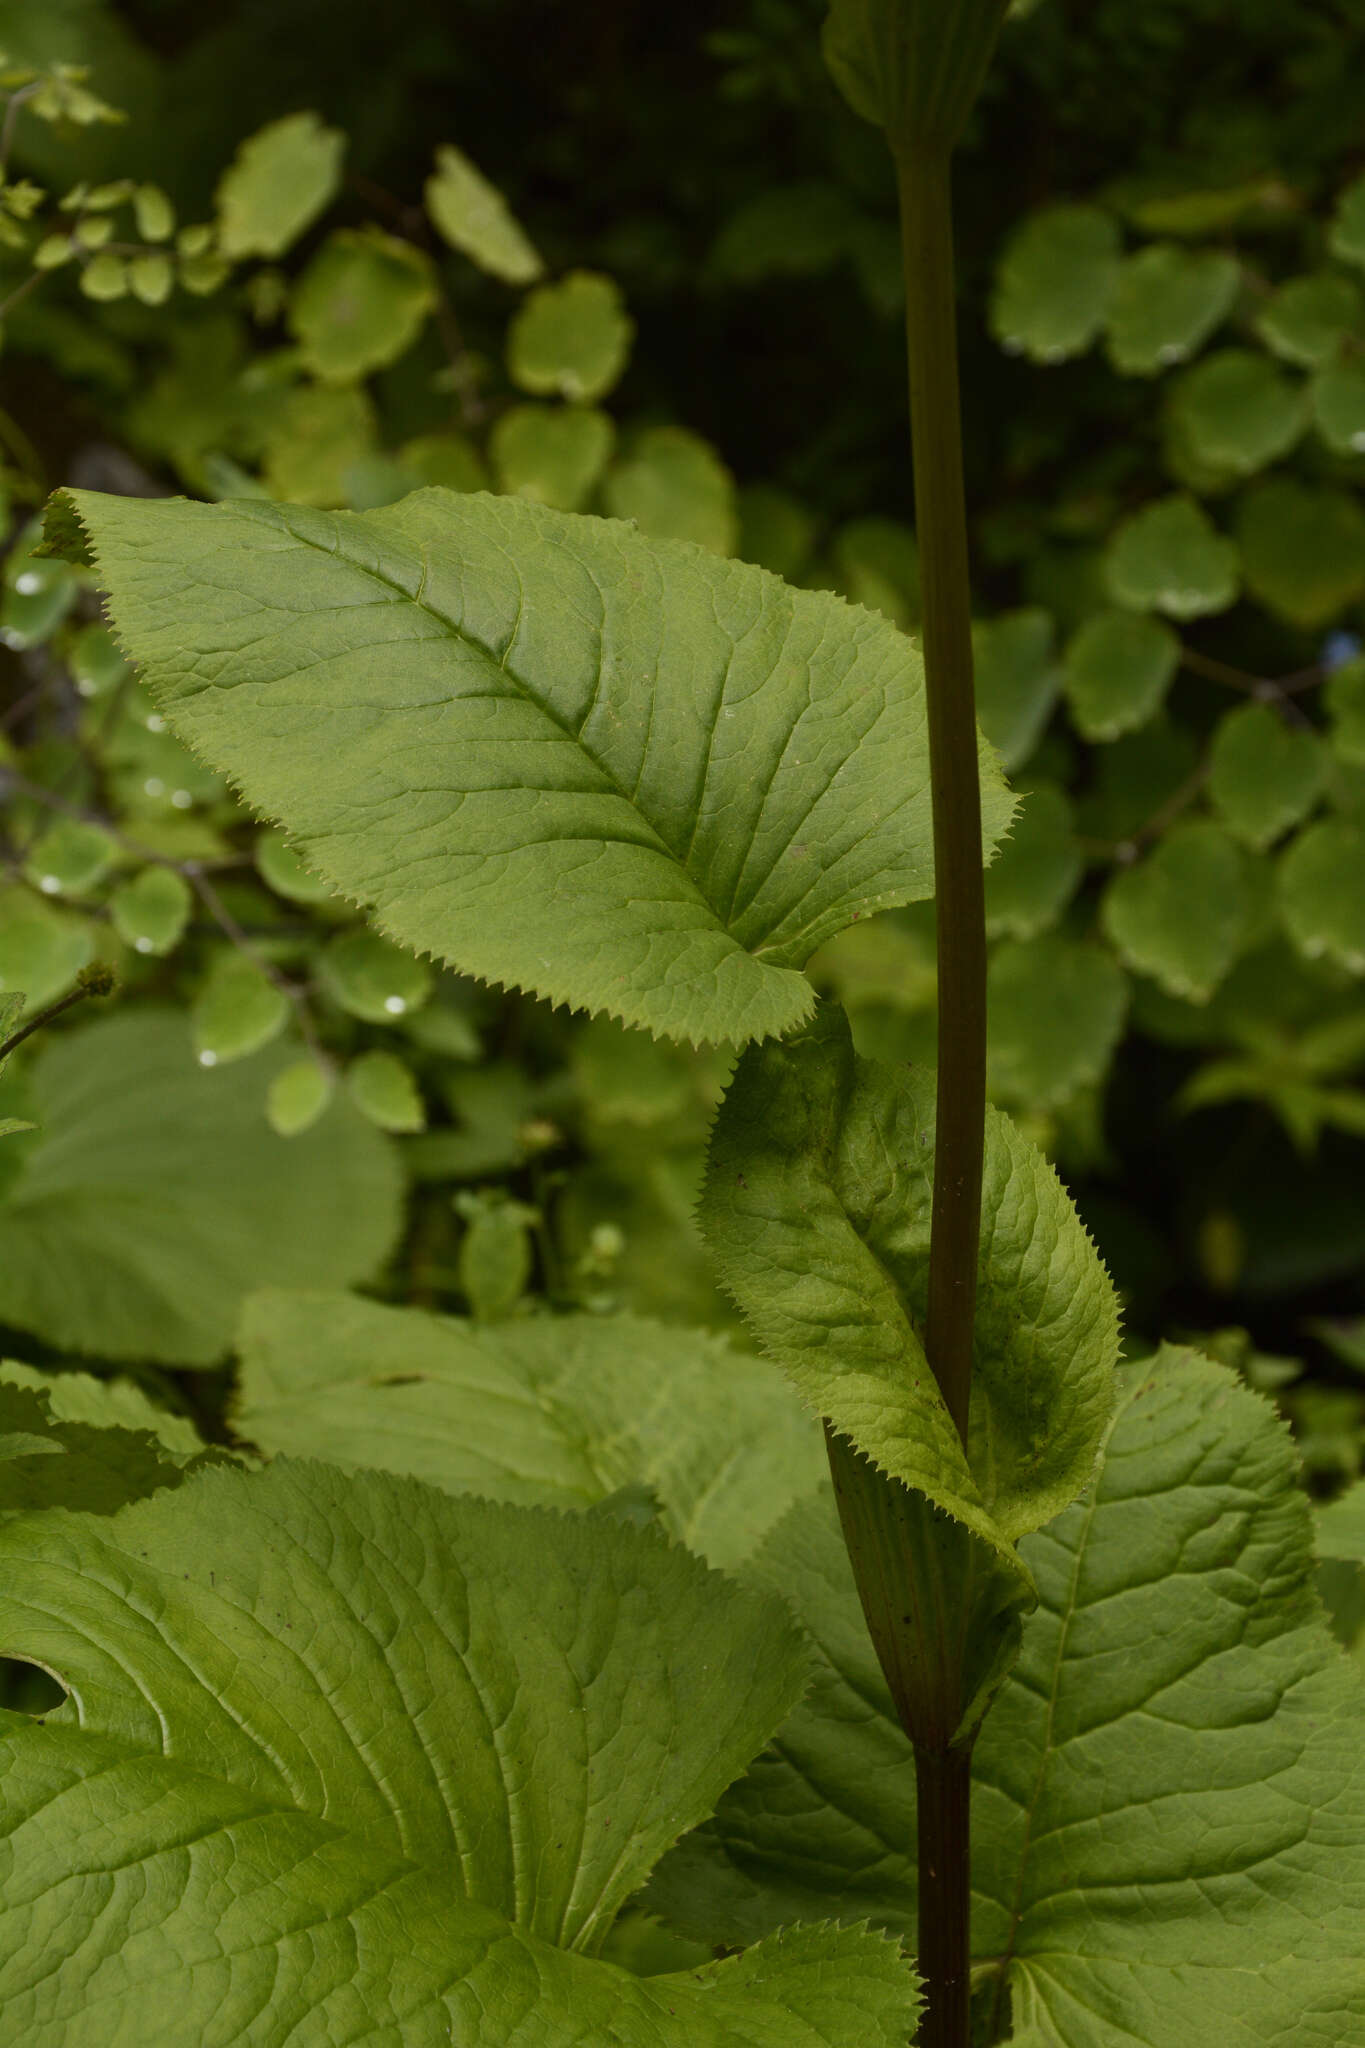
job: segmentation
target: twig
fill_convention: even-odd
[[[75,988],[38,1011],[20,1028],[0,1043],[0,1062],[4,1061],[21,1043],[73,1006],[91,997],[104,997],[113,993],[117,985],[116,979],[109,967],[96,967],[82,971]]]

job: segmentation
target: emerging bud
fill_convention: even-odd
[[[841,91],[858,114],[884,128],[894,154],[950,151],[959,138],[976,97],[1010,0],[831,0],[822,38],[825,61]]]

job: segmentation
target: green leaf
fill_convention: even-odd
[[[79,288],[84,296],[94,301],[104,303],[120,299],[126,295],[129,285],[128,265],[122,256],[107,250],[99,250],[80,271],[78,278]]]
[[[513,285],[530,284],[543,274],[543,262],[498,191],[460,150],[448,144],[436,149],[436,171],[425,181],[424,196],[429,217],[445,240],[487,272]]]
[[[137,186],[131,195],[137,233],[144,242],[160,242],[168,240],[175,231],[175,210],[168,196],[156,184],[144,183]]]
[[[922,1350],[933,1162],[934,1075],[857,1059],[842,1010],[826,1004],[802,1035],[746,1052],[716,1119],[698,1217],[723,1284],[808,1403],[879,1466],[952,1514],[1013,1568],[1017,1536],[1051,1518],[1086,1483],[1109,1407],[1117,1331],[1115,1300],[1103,1269],[1052,1169],[1001,1114],[988,1112],[969,1450],[965,1455]]]
[[[172,291],[175,273],[170,257],[163,252],[156,251],[133,257],[128,263],[128,279],[134,297],[145,305],[158,306],[165,303]]]
[[[894,624],[908,629],[918,625],[921,608],[919,554],[914,531],[901,522],[874,515],[844,522],[833,542],[834,588],[851,602],[879,612]]]
[[[1340,197],[1328,239],[1332,253],[1344,260],[1365,267],[1365,175],[1361,175],[1345,188]]]
[[[310,1057],[290,1064],[273,1077],[266,1095],[266,1116],[272,1130],[282,1137],[291,1138],[312,1127],[320,1119],[332,1096],[332,1077],[316,1060]]]
[[[1176,429],[1198,463],[1239,476],[1253,474],[1290,451],[1307,426],[1308,411],[1303,386],[1285,376],[1262,354],[1240,348],[1218,351],[1184,374],[1171,391],[1170,406]]]
[[[456,1194],[453,1204],[465,1223],[457,1261],[458,1284],[477,1323],[499,1322],[520,1311],[534,1265],[529,1234],[531,1225],[538,1220],[538,1212],[501,1190],[482,1192],[463,1190]]]
[[[1360,1482],[1336,1500],[1318,1510],[1317,1520],[1319,1553],[1324,1556],[1347,1558],[1359,1563],[1365,1563],[1365,1482]]]
[[[1007,352],[1025,354],[1042,363],[1055,364],[1086,350],[1101,330],[1121,278],[1119,229],[1110,214],[1090,205],[1058,205],[1030,214],[1012,237],[1001,258],[990,313],[991,329]]]
[[[1357,455],[1365,451],[1365,367],[1358,356],[1343,362],[1328,364],[1317,373],[1312,384],[1312,401],[1315,423],[1321,436],[1334,451],[1346,455]]]
[[[451,431],[417,436],[405,442],[398,452],[402,468],[424,484],[464,491],[489,489],[488,475],[480,453],[465,436]]]
[[[349,383],[393,362],[411,346],[437,301],[430,260],[412,245],[377,228],[334,232],[314,257],[289,294],[289,324],[299,343],[303,369],[325,381]]]
[[[426,1129],[426,1116],[420,1091],[409,1067],[393,1053],[373,1049],[353,1060],[346,1070],[345,1085],[351,1100],[362,1114],[383,1130],[408,1133]]]
[[[1254,703],[1235,709],[1220,721],[1211,744],[1209,789],[1214,805],[1235,835],[1260,850],[1309,814],[1326,780],[1327,756],[1320,740],[1310,727],[1291,725],[1269,705]]]
[[[577,1315],[478,1325],[344,1296],[276,1291],[249,1298],[240,1329],[239,1433],[263,1450],[409,1474],[452,1491],[561,1508],[587,1508],[628,1484],[645,1485],[659,1502],[663,1526],[672,1536],[727,1570],[750,1553],[797,1497],[820,1481],[826,1467],[820,1432],[774,1367],[700,1331],[615,1316]],[[641,1363],[649,1359],[648,1387],[641,1389]]]
[[[286,1142],[271,1133],[263,1115],[261,1067],[202,1070],[194,1061],[184,1018],[143,1009],[64,1032],[45,1044],[30,1073],[32,1112],[44,1128],[0,1203],[0,1318],[60,1349],[115,1358],[211,1366],[227,1351],[243,1292],[258,1285],[341,1286],[370,1277],[389,1250],[398,1221],[398,1178],[388,1142],[340,1105],[306,1138]],[[267,1055],[270,1073],[285,1061]]]
[[[12,1359],[0,1360],[0,1379],[41,1391],[56,1422],[90,1424],[104,1430],[115,1428],[150,1433],[165,1454],[182,1464],[194,1459],[206,1446],[189,1418],[155,1404],[134,1380],[125,1377],[97,1378],[82,1371],[65,1369],[53,1374],[41,1372]]]
[[[1085,866],[1077,843],[1071,804],[1062,790],[1052,783],[1038,782],[1024,794],[1010,835],[1003,843],[985,878],[987,932],[990,937],[1032,938],[1058,918],[1076,890]]]
[[[627,458],[618,460],[607,476],[604,493],[609,511],[618,518],[631,520],[650,538],[691,541],[719,555],[733,554],[738,537],[734,479],[709,443],[684,428],[659,426],[637,437]]]
[[[1354,281],[1336,272],[1327,271],[1290,279],[1275,290],[1255,320],[1256,331],[1279,356],[1301,367],[1316,368],[1330,361],[1365,316],[1365,301]]]
[[[514,382],[534,395],[556,394],[571,400],[595,400],[612,388],[624,370],[634,333],[634,323],[625,311],[619,290],[609,277],[577,270],[557,284],[539,286],[530,293],[511,324],[508,337],[508,366]]]
[[[91,531],[121,637],[136,654],[166,717],[205,761],[227,765],[255,809],[282,821],[308,864],[353,900],[372,905],[385,931],[468,972],[678,1037],[735,1041],[790,1028],[811,1012],[812,993],[799,969],[825,937],[872,910],[928,895],[933,874],[921,660],[904,635],[822,593],[792,590],[752,567],[506,499],[423,492],[373,515],[329,516],[252,502],[208,506],[84,495],[57,501],[54,532],[76,507]],[[987,754],[983,774],[987,844],[999,838],[1011,803]],[[321,707],[327,708],[328,746],[314,746]]]
[[[94,957],[93,933],[89,922],[44,902],[20,884],[0,885],[0,994],[23,992],[31,1008],[39,1008],[73,988],[80,971]]]
[[[124,1381],[125,1395],[108,1400],[100,1383],[83,1374],[49,1376],[6,1360],[0,1368],[0,1526],[22,1511],[74,1506],[104,1516],[161,1488],[177,1486],[198,1461],[202,1446],[195,1441],[171,1451],[161,1439],[150,1404]]]
[[[36,2048],[88,2048],[170,2012],[178,2036],[243,2035],[268,2007],[271,2031],[494,2043],[591,2038],[609,2048],[893,2048],[915,2020],[914,1979],[875,1937],[796,1929],[788,1944],[683,1977],[643,1981],[590,1958],[622,1903],[677,1834],[703,1816],[801,1692],[808,1655],[780,1600],[734,1586],[645,1530],[441,1495],[407,1480],[302,1466],[251,1474],[209,1472],[115,1517],[26,1518],[0,1533],[5,1583],[25,1591],[0,1603],[0,1626],[18,1655],[35,1650],[80,1701],[37,1724],[5,1716],[6,1850],[0,1885],[7,1921],[0,1995]],[[50,1920],[58,1895],[60,1933],[33,1948],[34,1910]],[[111,1941],[121,1958],[116,1981],[100,1968]],[[228,1972],[199,1967],[207,1943]],[[292,1627],[306,1585],[308,1628]]]
[[[200,1066],[211,1067],[244,1058],[271,1042],[285,1027],[291,1010],[287,996],[268,979],[258,963],[232,947],[217,953],[191,1007],[195,1049]]]
[[[1294,942],[1309,959],[1325,957],[1356,975],[1365,974],[1365,894],[1360,885],[1365,871],[1365,829],[1344,820],[1330,819],[1310,826],[1294,839],[1280,859],[1277,875],[1281,916]]]
[[[1039,1586],[1040,1610],[1024,1623],[1022,1653],[984,1725],[974,1753],[972,1951],[981,1975],[1012,1995],[1014,2034],[1060,2048],[1185,2048],[1200,2038],[1225,2048],[1338,2048],[1365,2013],[1365,1695],[1330,1634],[1314,1591],[1311,1510],[1298,1484],[1290,1440],[1268,1405],[1223,1368],[1171,1348],[1128,1374],[1096,1482],[1084,1500],[1022,1547]],[[714,1943],[757,1939],[792,1918],[834,1915],[914,1936],[914,1767],[864,1628],[833,1512],[802,1503],[767,1543],[752,1576],[793,1600],[819,1651],[814,1683],[771,1747],[722,1801],[716,1818],[667,1858],[645,1896],[666,1919]]]
[[[1194,1003],[1206,1003],[1251,938],[1257,905],[1245,854],[1222,827],[1207,820],[1186,820],[1173,825],[1145,859],[1116,873],[1105,894],[1100,915],[1105,930],[1127,965],[1151,976],[1169,993]]]
[[[1096,614],[1081,626],[1066,648],[1063,667],[1065,692],[1073,723],[1084,739],[1107,742],[1147,724],[1161,708],[1180,663],[1180,641],[1170,628],[1149,616],[1113,610]]]
[[[433,977],[428,964],[395,946],[370,930],[356,929],[339,934],[330,941],[318,961],[323,985],[343,1010],[368,1022],[391,1025],[424,1005],[430,999]]]
[[[816,537],[816,521],[810,509],[788,493],[774,486],[752,485],[739,491],[737,503],[740,531],[735,551],[740,557],[792,582],[798,581],[808,565]]]
[[[80,896],[88,894],[107,873],[117,857],[117,845],[107,831],[97,825],[61,817],[47,827],[24,860],[24,874],[43,894]]]
[[[490,452],[501,491],[566,511],[579,511],[595,486],[610,457],[616,435],[610,416],[594,408],[577,406],[558,408],[528,404],[512,407],[499,418],[490,437]]]
[[[92,623],[80,628],[71,642],[67,654],[67,663],[79,694],[84,698],[99,698],[109,695],[131,677],[129,666],[113,637],[103,625]]]
[[[281,407],[265,446],[264,483],[272,496],[302,504],[332,506],[346,502],[349,477],[354,467],[374,451],[375,421],[373,408],[363,389],[304,385],[290,393]]]
[[[1331,749],[1337,759],[1352,765],[1365,766],[1365,658],[1356,656],[1331,672],[1326,680],[1324,700],[1332,720]]]
[[[223,254],[231,260],[253,255],[274,258],[284,253],[331,201],[339,187],[345,138],[341,132],[324,127],[314,112],[292,114],[263,127],[241,145],[217,188],[218,242]]]
[[[1037,1111],[1057,1108],[1105,1077],[1122,1032],[1128,1005],[1128,978],[1104,948],[1049,933],[1033,940],[1002,944],[991,957],[988,980],[988,1070],[991,1098],[1003,1104]]]
[[[194,904],[191,889],[180,873],[168,867],[148,866],[113,890],[109,904],[111,919],[120,938],[140,954],[163,956],[173,951],[182,937]]]
[[[1160,610],[1181,621],[1225,609],[1235,601],[1238,591],[1238,548],[1218,534],[1201,507],[1187,495],[1173,495],[1150,504],[1121,524],[1111,540],[1106,559],[1106,574],[1111,593],[1120,604],[1143,610]]]
[[[1189,250],[1167,241],[1151,244],[1123,261],[1107,314],[1108,350],[1112,363],[1122,374],[1150,376],[1193,355],[1230,311],[1238,290],[1241,270],[1234,256],[1215,250]]]
[[[1288,477],[1261,482],[1244,496],[1238,509],[1237,530],[1247,588],[1276,615],[1297,626],[1312,630],[1332,620],[1343,608],[1365,594],[1365,515],[1346,492],[1306,486]]]
[[[959,138],[979,88],[1010,0],[964,0],[947,13],[938,4],[904,4],[904,0],[832,0],[822,33],[822,52],[828,69],[849,104],[865,119],[884,127],[893,150],[947,151]]]
[[[1061,679],[1054,648],[1054,625],[1049,611],[1031,606],[973,625],[972,633],[978,718],[985,736],[998,751],[1006,771],[1014,772],[1029,758],[1043,735],[1059,693]]]
[[[253,856],[258,873],[272,890],[287,901],[312,905],[335,900],[329,885],[308,868],[297,851],[282,833],[267,830],[257,838]]]

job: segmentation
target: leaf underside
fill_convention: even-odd
[[[911,642],[880,618],[687,544],[647,539],[620,522],[574,517],[512,499],[429,489],[367,516],[252,501],[206,505],[61,492],[49,511],[49,544],[93,557],[118,632],[178,736],[238,785],[252,807],[285,825],[308,864],[401,942],[478,976],[683,1039],[741,1042],[789,1030],[810,1014],[814,996],[800,968],[825,938],[863,914],[933,893],[931,822],[922,663]],[[999,840],[1012,807],[988,748],[982,753],[987,848]]]
[[[1170,1349],[1129,1373],[1097,1480],[1087,1497],[1022,1546],[1038,1587],[1040,1607],[1024,1624],[1021,1656],[985,1721],[973,1761],[973,1950],[976,1973],[1009,1985],[1016,2029],[1041,2048],[1339,2047],[1365,2020],[1365,1699],[1314,1594],[1311,1510],[1295,1479],[1291,1442],[1267,1404],[1202,1357]],[[914,1764],[866,1637],[833,1512],[801,1504],[757,1554],[753,1574],[790,1597],[821,1650],[816,1677],[805,1701],[709,1822],[668,1857],[650,1886],[651,1906],[706,1941],[754,1941],[784,1921],[830,1914],[910,1934],[916,1922]]]
[[[746,1052],[717,1118],[698,1218],[724,1284],[814,1411],[827,1417],[879,1466],[952,1513],[1017,1571],[1016,1538],[1056,1515],[1086,1484],[1108,1419],[1117,1342],[1116,1299],[1096,1253],[1051,1167],[1000,1112],[988,1110],[969,1450],[965,1456],[922,1349],[932,1191],[934,1079],[930,1071],[894,1068],[854,1055],[846,1019],[836,1005],[823,1005],[814,1024],[797,1038]]]
[[[676,1835],[704,1815],[801,1693],[809,1656],[781,1601],[718,1578],[685,1552],[619,1523],[444,1496],[407,1479],[282,1462],[262,1473],[211,1471],[108,1519],[60,1512],[18,1517],[0,1531],[0,1642],[58,1674],[71,1697],[42,1723],[0,1715],[6,1797],[0,1853],[0,2007],[15,2038],[40,2048],[98,2048],[123,2039],[171,2047],[325,2039],[408,2048],[556,2048],[581,2039],[613,2048],[898,2048],[915,2021],[915,1979],[881,1935],[832,1927],[796,1929],[736,1962],[643,1982],[592,1956],[617,1909]]]
[[[444,1487],[527,1504],[585,1509],[627,1484],[649,1490],[669,1535],[726,1569],[750,1553],[796,1498],[820,1481],[826,1461],[818,1428],[774,1367],[700,1331],[668,1327],[627,1316],[567,1315],[482,1325],[342,1295],[272,1290],[249,1299],[240,1332],[240,1394],[234,1420],[239,1435],[264,1450],[406,1473]]]
[[[370,1278],[389,1250],[399,1219],[399,1174],[390,1143],[341,1100],[306,1134],[286,1141],[272,1132],[265,1115],[266,1082],[290,1057],[278,1046],[248,1063],[206,1070],[195,1063],[185,1016],[142,1008],[64,1032],[39,1052],[31,1074],[31,1095],[43,1130],[0,1202],[0,1319],[66,1350],[103,1357],[211,1367],[229,1351],[242,1297],[254,1285],[342,1286]]]

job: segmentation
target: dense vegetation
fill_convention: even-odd
[[[37,2041],[99,2042],[102,2009],[184,1970],[189,2004],[148,2040],[422,2040],[449,1979],[467,2042],[895,2044],[914,2025],[916,1982],[885,1938],[915,1929],[914,1773],[819,1485],[819,1413],[990,1551],[1019,1659],[979,1673],[973,2015],[981,2043],[1347,2042],[1362,2016],[1362,1467],[1365,1414],[1365,169],[1357,107],[1365,25],[1351,0],[1039,0],[1012,9],[957,160],[958,268],[978,710],[986,740],[989,1182],[1003,1208],[980,1282],[993,1460],[1032,1472],[996,1497],[939,1422],[919,1340],[929,1199],[922,1169],[878,1183],[876,1132],[931,1143],[936,981],[920,683],[878,720],[833,675],[900,675],[922,608],[905,441],[901,255],[893,162],[821,62],[822,0],[677,10],[466,0],[457,8],[0,0],[0,472],[9,528],[0,619],[0,1041],[52,1006],[0,1079],[0,1413],[10,1783],[0,2004]],[[452,734],[422,720],[427,661],[450,659],[426,564],[460,562],[460,647],[526,640],[535,689],[614,688],[581,600],[594,587],[658,713],[666,775],[631,799],[690,885],[725,886],[740,951],[719,968],[645,890],[589,875],[568,918],[534,730],[498,724],[509,780],[450,802]],[[172,1913],[98,1936],[109,1816],[170,1800],[209,1845]],[[749,605],[763,712],[730,741],[664,725],[670,699]],[[233,1883],[251,1862],[232,1996],[209,1987],[195,1887]],[[835,694],[816,735],[762,632],[789,601]],[[468,1783],[477,1715],[527,1717],[499,1783]],[[296,1601],[323,1644],[316,1699],[287,1720]],[[1010,1372],[1070,1403],[1040,1471]],[[49,1973],[43,1921],[73,1864],[85,1872],[65,1969]],[[381,544],[390,603],[376,628],[341,573]],[[173,1892],[180,1837],[154,1829],[118,1852]],[[628,697],[592,767],[625,790],[634,746]],[[811,1328],[844,1330],[878,1395],[844,1385]],[[406,2009],[386,1974],[394,1913],[417,1932]],[[797,779],[796,734],[835,777],[825,811]],[[1127,1372],[1112,1422],[1113,1311],[1101,1260],[1122,1304]],[[771,812],[743,809],[754,757],[773,743]],[[583,512],[635,522],[634,541],[584,539]],[[519,1740],[561,1760],[527,1793]],[[685,807],[715,769],[724,822]],[[464,1869],[458,1927],[442,1905],[452,1855]],[[550,1871],[571,1814],[580,1858]],[[253,1920],[277,1886],[289,1928]],[[867,1246],[895,1273],[875,1301]],[[792,1308],[793,1274],[830,1290]]]

